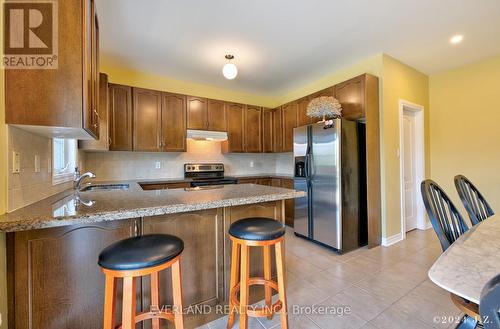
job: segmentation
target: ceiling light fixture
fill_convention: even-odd
[[[235,56],[229,54],[224,57],[229,61],[223,67],[222,71],[223,75],[226,79],[232,80],[233,79],[237,76],[238,72],[236,65],[230,62],[234,57]]]
[[[458,44],[462,42],[463,40],[463,35],[456,35],[450,38],[450,43],[454,44]]]

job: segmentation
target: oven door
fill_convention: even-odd
[[[236,181],[230,180],[201,180],[199,181],[193,181],[189,184],[191,184],[191,187],[199,187],[206,186],[219,185],[236,184]]]

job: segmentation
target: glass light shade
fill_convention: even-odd
[[[223,67],[222,72],[224,77],[230,80],[234,79],[237,76],[238,72],[236,65],[232,63],[226,63]]]

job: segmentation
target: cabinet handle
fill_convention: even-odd
[[[100,118],[99,114],[94,107],[93,111],[95,115],[96,115],[99,120],[100,120]]]
[[[108,141],[109,145],[107,146],[111,146],[112,142],[112,141],[111,137],[108,137]]]

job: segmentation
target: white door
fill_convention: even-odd
[[[417,194],[416,169],[416,158],[415,151],[416,153],[415,126],[415,112],[406,110],[404,110],[403,115],[403,159],[404,199],[404,216],[406,232],[417,228],[417,204],[416,200]]]

